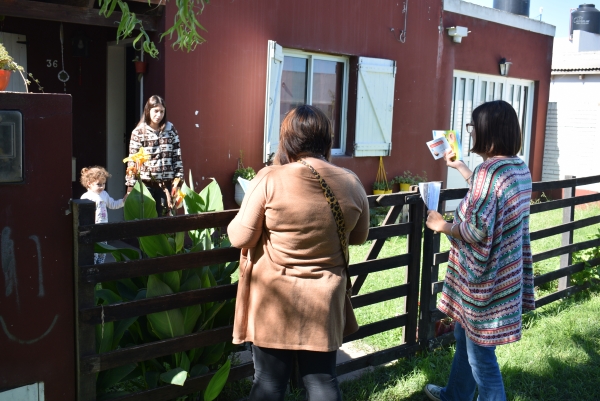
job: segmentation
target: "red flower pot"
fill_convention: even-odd
[[[9,83],[11,74],[12,71],[6,70],[0,70],[0,91],[4,91],[7,87]]]
[[[134,62],[135,66],[135,69],[136,73],[144,74],[146,72],[147,62],[143,61],[136,61]]]

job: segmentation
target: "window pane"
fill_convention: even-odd
[[[521,117],[521,90],[522,86],[518,85],[516,87],[514,100],[512,105],[518,117]]]
[[[344,67],[344,63],[334,61],[315,59],[313,62],[313,70],[312,105],[318,108],[326,114],[331,119],[334,135],[334,139],[333,148],[340,148],[341,115],[342,109]]]
[[[523,86],[523,110],[521,118],[521,132],[522,142],[521,151],[520,149],[519,155],[524,155],[524,148],[527,144],[525,142],[525,137],[524,133],[528,123],[527,119],[528,97],[528,88],[527,86]]]
[[[480,97],[478,105],[482,104],[487,101],[486,100],[487,86],[487,81],[481,81],[481,88]]]
[[[502,100],[503,92],[503,83],[498,83],[498,85],[496,87],[496,93],[494,99],[495,100]]]
[[[454,120],[455,106],[456,86],[457,82],[457,78],[455,77],[454,76],[453,83],[452,93],[451,108],[451,119],[450,126],[452,130],[454,127]]]
[[[308,60],[304,58],[285,56],[284,61],[281,82],[280,105],[280,121],[282,121],[286,113],[295,107],[306,104],[307,94],[306,88],[308,65]]]
[[[471,138],[470,134],[466,131],[466,124],[472,122],[472,116],[475,93],[474,89],[475,85],[475,79],[469,79],[467,88],[465,96],[465,106],[464,123],[460,132],[462,141],[461,145],[463,148],[463,154],[470,155],[471,142]]]

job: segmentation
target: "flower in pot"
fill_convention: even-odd
[[[404,174],[394,177],[394,181],[399,184],[400,188],[400,191],[410,191],[410,186],[415,184],[415,176],[408,170],[407,170],[402,173]]]
[[[142,81],[141,80],[141,79],[146,72],[147,65],[147,61],[141,61],[137,55],[133,60],[132,60],[135,66],[135,70],[138,75],[138,80]]]
[[[243,151],[240,151],[240,157],[238,160],[238,164],[237,168],[234,172],[233,178],[233,182],[235,185],[235,190],[234,197],[237,204],[238,204],[240,207],[244,196],[245,190],[240,182],[239,178],[249,181],[253,179],[256,175],[255,170],[251,167],[244,167],[243,162]]]
[[[412,185],[416,185],[422,182],[426,182],[428,181],[427,174],[424,170],[423,172],[423,175],[415,175],[413,176],[414,184]]]
[[[8,53],[8,52],[2,43],[0,43],[0,90],[5,90],[9,83],[11,74],[14,71],[22,72],[24,68],[17,64],[14,60]]]
[[[392,189],[393,182],[383,182],[375,181],[373,185],[373,194],[375,195],[386,194],[390,194],[392,193]]]
[[[24,68],[15,62],[6,49],[2,43],[0,43],[0,91],[5,90],[8,85],[10,81],[10,77],[13,71],[18,72],[21,76],[25,85],[26,90],[28,93],[28,86],[31,82],[25,78],[23,74]],[[31,73],[29,75],[38,85],[39,89],[43,92],[43,89],[40,85],[39,81],[35,79]]]

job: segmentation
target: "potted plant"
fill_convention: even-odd
[[[417,185],[419,183],[428,181],[427,174],[424,170],[423,172],[423,175],[414,175],[413,178],[413,185]]]
[[[396,176],[393,180],[400,185],[400,191],[408,191],[410,190],[410,186],[415,184],[415,177],[409,170],[405,170],[402,175]]]
[[[18,71],[22,75],[23,68],[15,62],[6,49],[2,43],[0,43],[0,90],[5,90],[9,83],[11,74],[14,71]]]
[[[376,182],[373,183],[373,194],[375,195],[379,195],[384,193],[385,187],[385,183],[376,181]]]
[[[237,168],[234,172],[233,177],[233,182],[235,186],[235,190],[234,197],[237,204],[238,204],[240,207],[245,193],[238,179],[240,177],[244,179],[249,181],[253,179],[256,175],[255,170],[251,167],[244,167],[243,162],[243,151],[240,151],[240,158],[238,158],[238,163]]]
[[[144,74],[146,72],[147,62],[145,61],[141,61],[137,55],[133,60],[132,60],[135,66],[135,69],[136,73],[140,74]]]
[[[24,68],[15,62],[6,49],[2,43],[0,43],[0,91],[5,90],[8,85],[10,81],[10,77],[13,71],[17,71],[21,76],[25,85],[26,90],[28,93],[28,86],[30,83],[23,74]],[[38,85],[40,90],[43,91],[43,89],[40,85],[39,81],[35,79],[31,73],[29,75]]]

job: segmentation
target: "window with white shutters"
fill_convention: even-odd
[[[266,105],[265,109],[264,160],[268,160],[270,154],[276,151],[278,144],[280,123],[288,111],[298,106],[306,104],[315,106],[325,113],[331,120],[334,134],[332,151],[333,155],[345,153],[346,139],[346,119],[349,65],[348,57],[313,53],[291,49],[284,49],[274,41],[268,41],[268,51]]]

